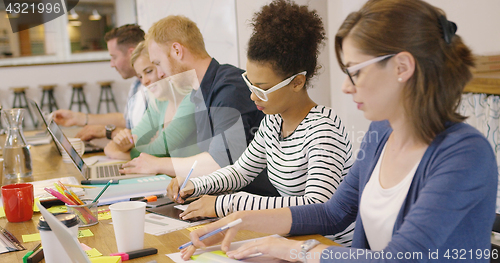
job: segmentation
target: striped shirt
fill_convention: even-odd
[[[281,132],[283,120],[279,114],[265,116],[253,140],[235,164],[227,166],[216,171],[211,174],[191,179],[195,188],[193,196],[197,196],[238,190],[249,184],[263,169],[267,167],[269,180],[276,187],[281,197],[267,197],[254,195],[243,192],[217,196],[215,208],[217,216],[222,217],[235,211],[269,209],[317,203],[325,203],[334,193],[353,163],[352,148],[348,135],[340,119],[331,108],[323,106],[314,106],[298,126],[294,132],[285,138],[281,138]],[[352,227],[345,230],[351,233],[345,237],[350,241],[352,237]]]

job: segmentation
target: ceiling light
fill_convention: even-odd
[[[89,16],[89,20],[100,20],[101,18],[101,14],[100,16],[96,9],[95,8],[92,12],[92,15]]]
[[[71,20],[77,20],[79,16],[74,9],[71,9],[69,13],[68,18]]]
[[[75,27],[81,26],[82,22],[81,21],[77,21],[73,20],[74,21],[70,21],[69,20],[68,25],[73,26],[77,26]]]

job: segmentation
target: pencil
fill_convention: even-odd
[[[68,184],[63,184],[67,187],[71,187],[82,188],[97,188],[94,186],[78,185]]]
[[[93,201],[94,203],[98,201],[98,200],[108,187],[109,187],[113,180],[109,180],[108,182],[96,197]]]

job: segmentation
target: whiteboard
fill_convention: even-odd
[[[236,13],[235,0],[136,0],[137,5],[138,23],[145,32],[157,21],[169,15],[183,15],[189,18],[195,22],[199,28],[204,38],[205,45],[209,55],[215,58],[222,64],[226,63],[234,65],[239,65],[238,50]]]

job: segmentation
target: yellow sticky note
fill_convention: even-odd
[[[36,234],[22,235],[22,239],[24,243],[29,242],[40,241],[41,239],[40,234],[38,233],[34,233]]]
[[[191,232],[197,229],[202,228],[207,224],[202,224],[204,225],[199,225],[191,227],[186,228],[187,230]]]
[[[50,212],[54,214],[57,213],[62,213],[67,212],[67,207],[63,205],[59,206],[53,206],[47,209]]]
[[[1,206],[0,209],[0,218],[5,217],[5,212],[3,208],[3,206]]]
[[[88,250],[85,251],[85,252],[89,257],[90,258],[95,257],[99,257],[103,255],[95,248],[92,249]]]
[[[39,201],[39,197],[35,197],[37,198],[34,198],[33,211],[36,212],[40,212],[40,211],[37,205],[36,205]]]
[[[94,235],[91,231],[90,229],[86,229],[84,230],[79,230],[78,237],[78,238],[87,237],[94,236]]]
[[[215,250],[217,251],[207,252],[206,253],[216,254],[214,255],[222,256],[227,258],[227,256],[225,252],[220,250]],[[192,261],[193,260],[196,260],[201,254],[199,255],[195,255],[191,256]]]
[[[99,212],[98,215],[98,220],[104,220],[111,219],[111,215],[110,211],[105,211],[107,212]]]
[[[103,257],[98,257],[90,258],[90,261],[93,263],[117,263],[122,262],[120,256],[101,256]]]

